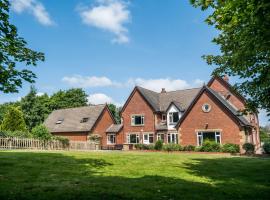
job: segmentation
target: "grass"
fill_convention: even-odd
[[[255,158],[233,157],[221,155],[188,154],[154,153],[126,152],[37,152],[15,151],[0,151],[0,199],[118,199],[269,199],[270,189],[270,159],[266,158]]]

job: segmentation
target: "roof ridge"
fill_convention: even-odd
[[[158,94],[163,94],[175,92],[182,91],[190,90],[197,89],[201,89],[203,86],[199,87],[198,87],[183,89],[176,90],[170,91],[165,92],[167,93],[161,93],[161,92]]]
[[[102,106],[106,106],[106,104],[98,104],[96,105],[91,105],[83,106],[75,107],[67,108],[57,109],[53,111],[58,111],[69,110],[82,108],[93,107]]]

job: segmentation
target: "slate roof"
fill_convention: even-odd
[[[123,128],[123,124],[112,124],[106,131],[106,133],[117,133]]]
[[[54,133],[55,132],[90,132],[93,127],[103,111],[106,105],[107,104],[104,104],[100,105],[93,105],[81,107],[64,109],[56,110],[51,113],[45,121],[44,123],[47,128],[48,128],[50,132]],[[82,123],[82,118],[88,118],[87,122]],[[59,120],[63,120],[61,123],[57,124],[58,119]]]
[[[136,87],[143,96],[156,112],[165,112],[168,108],[172,101],[179,109],[180,107],[182,112],[183,111],[187,108],[198,93],[199,92],[201,88],[195,88],[182,90],[170,91],[171,92],[158,93],[138,86]]]
[[[156,124],[155,127],[156,130],[160,131],[164,130],[168,130],[168,127],[166,123],[158,123],[160,124]]]

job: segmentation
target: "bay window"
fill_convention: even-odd
[[[179,118],[179,113],[177,112],[170,112],[169,115],[169,123],[172,124],[176,124],[178,122]]]

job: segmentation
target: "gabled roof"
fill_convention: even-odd
[[[227,110],[231,113],[234,118],[238,121],[240,125],[245,126],[251,126],[251,125],[244,116],[240,115],[240,113],[223,97],[213,90],[207,86],[203,86],[199,93],[197,95],[192,102],[188,108],[184,113],[178,122],[176,126],[177,127],[179,127],[184,120],[185,118],[191,110],[193,106],[194,106],[201,95],[206,91],[210,94]]]
[[[51,113],[45,121],[45,125],[49,130],[51,132],[90,132],[97,122],[101,116],[104,110],[108,106],[105,104],[101,104],[103,105],[93,105],[81,107],[64,109],[56,110]],[[82,122],[83,117],[84,118],[89,118],[85,121],[87,122]],[[55,123],[59,120],[63,120],[62,121],[61,123]]]
[[[183,110],[182,105],[181,103],[176,101],[172,101],[169,105],[166,110],[167,113],[169,109],[173,104],[178,110],[180,110],[178,111],[184,112],[184,108]]]
[[[150,106],[154,112],[165,112],[173,101],[178,108],[181,108],[181,111],[184,111],[189,105],[200,90],[200,88],[195,88],[182,90],[170,91],[171,92],[158,93],[148,89],[146,89],[142,87],[136,86],[123,107],[121,112],[123,111],[132,97],[136,90],[137,91],[138,91]]]
[[[123,128],[123,124],[112,124],[106,131],[106,133],[117,133]]]

